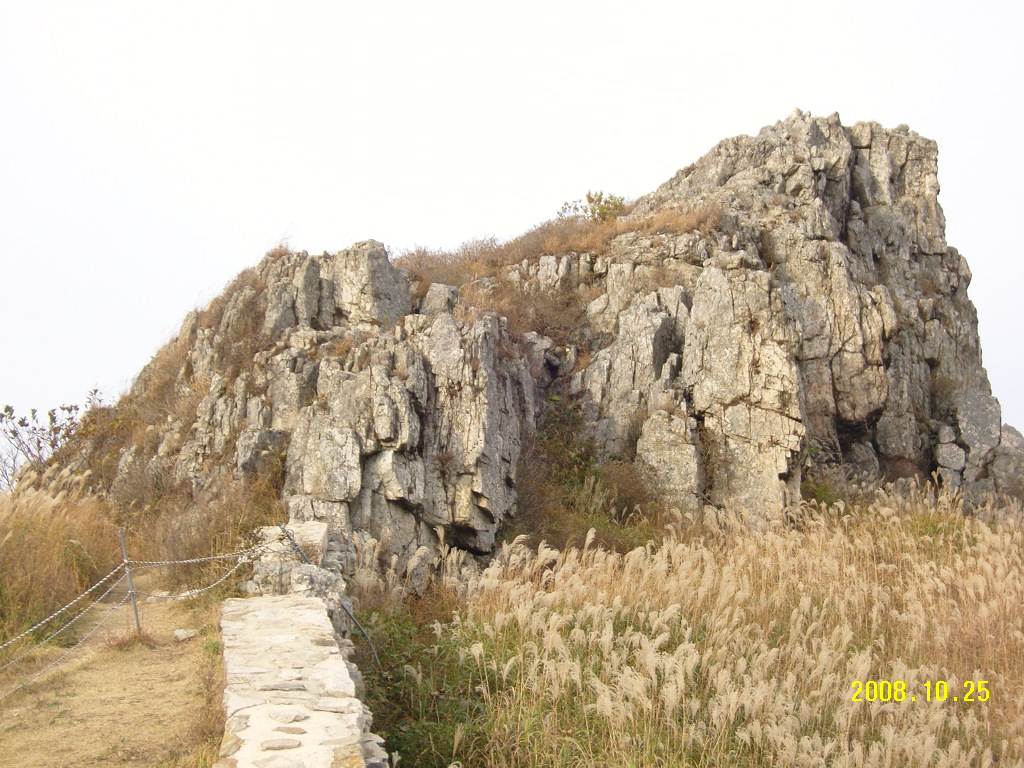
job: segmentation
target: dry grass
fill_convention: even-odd
[[[328,358],[337,358],[346,359],[353,348],[365,340],[356,334],[348,334],[341,338],[330,341],[317,347],[309,358],[312,361]]]
[[[223,699],[226,679],[222,656],[223,647],[220,639],[208,639],[202,645],[202,657],[196,668],[197,685],[193,692],[199,699],[194,718],[185,735],[183,757],[167,768],[214,765],[218,758],[221,741],[224,734],[225,718]],[[211,634],[216,632],[216,617],[211,628]]]
[[[91,408],[84,416],[78,433],[69,445],[72,450],[86,448],[88,465],[105,491],[110,489],[122,448],[137,445],[143,455],[151,456],[156,453],[161,435],[169,417],[181,423],[186,429],[194,423],[199,404],[209,392],[210,382],[209,376],[196,374],[189,359],[190,338],[175,338],[163,346],[139,374],[131,393],[124,396],[113,406]],[[266,307],[264,282],[257,269],[243,270],[197,317],[197,326],[201,333],[213,331],[215,368],[231,380],[250,367],[254,356],[267,342],[262,333]],[[288,252],[279,248],[267,253],[267,258],[277,258]],[[227,324],[226,317],[230,315],[234,322]]]
[[[89,490],[107,495],[124,516],[119,522],[131,526],[140,513],[164,514],[168,509],[178,512],[191,502],[191,494],[175,480],[168,466],[155,466],[149,462],[158,452],[171,421],[176,425],[179,442],[194,423],[200,403],[209,394],[211,381],[207,374],[194,372],[189,356],[190,338],[176,338],[164,345],[142,370],[131,392],[109,407],[97,403],[85,413],[75,433],[51,462],[51,466],[74,466],[88,475]],[[254,355],[267,341],[262,335],[265,304],[262,295],[265,285],[255,269],[243,271],[198,317],[198,328],[214,330],[214,368],[231,380],[252,365]],[[118,478],[120,463],[127,448],[134,448],[136,461],[126,474]],[[46,489],[45,484],[34,481],[22,483]],[[237,321],[226,325],[225,318],[229,313]]]
[[[517,473],[518,512],[506,535],[508,539],[524,533],[534,541],[544,540],[558,547],[580,544],[587,530],[596,529],[596,542],[608,549],[626,551],[661,537],[664,512],[633,463],[628,461],[599,461],[593,441],[587,434],[580,404],[571,398],[553,396],[548,399],[536,440],[524,447]]]
[[[17,634],[79,595],[100,578],[110,572],[122,560],[115,527],[110,523],[107,506],[97,498],[83,495],[80,491],[81,481],[69,480],[67,488],[55,496],[23,483],[11,493],[0,494],[0,640]]]
[[[279,496],[283,479],[283,466],[279,464],[266,473],[241,480],[224,482],[207,498],[188,505],[168,505],[160,508],[156,513],[139,517],[127,525],[131,546],[130,551],[134,558],[161,561],[201,558],[237,551],[247,546],[257,528],[288,518]],[[162,575],[167,585],[180,589],[198,587],[218,579],[224,569],[223,562],[216,562],[168,567]]]
[[[623,219],[599,221],[577,216],[547,220],[520,236],[505,243],[489,238],[469,241],[453,251],[434,250],[421,248],[400,255],[396,260],[396,265],[408,271],[411,278],[421,284],[419,291],[422,296],[429,284],[435,282],[463,286],[481,278],[498,276],[503,268],[526,261],[536,261],[541,255],[550,254],[586,253],[605,254],[613,238],[631,228]]]
[[[187,430],[195,421],[199,404],[209,392],[210,380],[207,376],[182,376],[183,370],[187,368],[188,339],[175,339],[163,346],[141,372],[133,389],[112,406],[93,405],[84,415],[77,431],[63,451],[56,456],[57,463],[62,465],[77,460],[76,454],[81,454],[88,469],[92,474],[91,481],[94,486],[109,492],[117,473],[122,451],[129,446],[137,446],[141,455],[151,457],[156,454],[169,419],[176,421]]]
[[[650,511],[655,502],[654,497],[648,484],[631,461],[608,461],[600,467],[600,480],[608,489],[613,509],[612,517],[626,523],[636,516],[643,516]]]
[[[684,234],[692,232],[698,232],[707,235],[721,227],[724,210],[719,206],[714,204],[707,203],[692,207],[679,206],[663,209],[641,222],[639,230],[649,234]]]
[[[284,470],[279,466],[261,475],[225,483],[214,497],[193,503],[178,495],[167,496],[157,506],[126,512],[112,508],[105,499],[84,492],[89,479],[53,469],[38,483],[25,481],[12,493],[0,494],[0,641],[18,634],[76,597],[123,561],[116,528],[124,528],[131,559],[161,561],[208,557],[245,548],[255,528],[286,517],[279,496]],[[177,590],[204,586],[223,576],[225,563],[217,562],[159,568],[160,586]],[[46,627],[36,641],[72,617],[64,616],[54,626]]]
[[[133,627],[110,635],[103,639],[103,646],[106,650],[126,652],[139,648],[155,648],[157,644],[155,639],[144,629],[137,633]]]
[[[679,537],[622,556],[591,548],[560,553],[542,547],[528,558],[511,547],[469,586],[466,611],[452,629],[483,677],[490,729],[487,765],[548,765],[556,756],[560,765],[948,765],[1023,764],[1024,744],[1024,534],[1018,524],[989,525],[964,517],[950,500],[917,495],[908,499],[882,498],[857,518],[834,510],[812,516],[802,530],[752,531],[739,520],[722,520],[701,537]],[[987,680],[993,697],[987,702],[926,702],[925,682],[940,679],[963,698],[965,681]],[[904,702],[852,702],[852,682],[870,680],[906,681],[910,693]]]
[[[526,261],[533,261],[545,254],[589,253],[599,255],[607,253],[612,240],[618,235],[632,231],[654,234],[681,234],[697,232],[707,235],[720,228],[724,212],[721,206],[709,202],[692,207],[681,206],[664,209],[645,219],[634,221],[623,216],[603,220],[579,216],[566,216],[545,221],[522,235],[505,243],[489,238],[468,241],[455,250],[448,251],[419,248],[401,255],[396,260],[396,264],[409,272],[413,280],[421,283],[421,295],[432,281],[460,287],[480,278],[497,276],[502,268]]]
[[[409,272],[410,276],[420,284],[420,295],[414,298],[422,298],[431,282],[460,286],[484,276],[493,276],[504,262],[500,243],[494,237],[467,241],[452,251],[432,249],[421,247],[400,255],[395,261],[396,265]]]
[[[842,507],[807,507],[799,526],[752,529],[736,515],[687,524],[657,545],[618,555],[591,544],[560,552],[543,545],[528,550],[518,542],[506,545],[488,568],[469,577],[455,552],[447,556],[445,588],[462,596],[450,624],[435,624],[439,659],[452,644],[462,651],[449,674],[465,677],[472,669],[472,699],[483,705],[447,743],[433,745],[437,766],[447,754],[469,766],[951,766],[1024,765],[1024,537],[1019,509],[1004,522],[989,523],[963,516],[956,498],[913,489],[905,496],[879,494],[870,506],[851,515]],[[905,681],[904,701],[853,702],[854,681]],[[408,663],[415,673],[405,693],[415,698],[421,678],[444,678],[429,654]],[[992,697],[986,701],[964,701],[965,682],[985,680]],[[938,680],[949,682],[949,699],[928,701],[929,692]]]
[[[581,215],[561,216],[542,223],[515,239],[502,243],[493,238],[472,240],[451,251],[419,248],[399,256],[394,263],[409,273],[413,286],[413,299],[420,300],[433,282],[459,287],[464,314],[478,308],[508,318],[512,331],[519,334],[534,331],[550,337],[559,344],[583,342],[582,330],[586,325],[586,302],[597,295],[585,296],[575,284],[556,291],[529,291],[521,284],[505,280],[507,268],[526,262],[535,263],[542,255],[587,254],[602,255],[607,253],[614,238],[626,232],[637,231],[649,234],[675,234],[698,232],[707,235],[722,226],[723,208],[707,203],[691,208],[670,208],[637,222],[622,215],[605,220]],[[675,284],[676,280],[665,273],[665,284]]]
[[[525,258],[530,258],[534,252],[538,254],[586,253],[601,254],[606,253],[612,238],[630,229],[622,219],[603,221],[574,217],[548,221],[531,231],[510,242],[506,247],[509,254],[514,257],[511,263],[516,263]]]
[[[129,766],[133,768],[198,768],[215,764],[223,729],[222,699],[224,687],[215,602],[140,603],[140,615],[147,643],[137,642],[129,610],[122,609],[92,639],[51,672],[0,702],[0,764],[29,768],[80,765]],[[175,642],[171,633],[182,626],[197,629],[200,635],[189,642]],[[7,692],[19,678],[0,673],[0,692]],[[44,657],[36,662],[37,669],[61,653],[62,649],[44,650]]]
[[[96,636],[52,672],[2,703],[20,715],[0,735],[0,754],[17,754],[20,765],[49,765],[48,758],[32,741],[33,729],[47,729],[51,739],[74,741],[74,755],[112,765],[158,765],[166,768],[213,764],[223,730],[223,683],[218,642],[213,639],[185,644],[171,643],[169,633],[183,621],[169,616],[155,623],[155,616],[178,606],[139,604],[144,634],[135,634],[126,605],[116,618],[124,629]],[[122,561],[115,525],[117,514],[104,500],[84,493],[85,479],[51,471],[54,476],[21,485],[11,494],[0,495],[0,641],[13,637],[78,596]],[[128,550],[133,559],[164,560],[220,554],[243,547],[256,526],[283,515],[277,504],[278,477],[257,477],[246,485],[231,484],[216,500],[177,510],[167,507],[160,515],[141,518],[128,531]],[[146,570],[136,577],[136,587],[151,592],[157,589],[176,591],[209,585],[224,575],[232,562],[220,562]],[[0,675],[4,694],[65,652],[64,648],[81,638],[98,618],[95,610]],[[230,580],[190,603],[207,635],[215,630],[214,606],[248,573],[243,568]],[[90,598],[0,654],[0,663],[13,659],[68,622],[102,590],[97,590]],[[149,723],[141,736],[130,725],[140,711],[156,716],[165,709],[174,713],[159,730]],[[45,709],[53,704],[74,721],[58,719]],[[61,686],[64,679],[73,681],[74,700],[67,698]],[[99,617],[113,604],[99,604]],[[101,661],[85,663],[99,652]],[[114,594],[124,595],[123,582]],[[108,748],[98,755],[101,742]]]
[[[200,311],[197,324],[199,328],[219,330],[229,305],[243,289],[250,289],[255,293],[260,292],[264,287],[258,273],[255,268],[247,268],[239,273],[228,285],[223,292],[214,298],[210,302],[204,309]]]
[[[485,288],[473,283],[461,289],[460,301],[466,305],[479,309],[489,311],[507,319],[512,333],[519,335],[533,331],[549,337],[558,345],[582,342],[581,333],[586,315],[586,307],[580,294],[572,290],[561,290],[538,292],[526,292],[519,286],[503,282]]]

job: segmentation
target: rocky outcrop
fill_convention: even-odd
[[[478,553],[490,551],[502,522],[515,511],[516,468],[523,442],[531,437],[535,423],[535,389],[527,361],[511,337],[504,319],[491,315],[470,316],[455,304],[456,289],[434,286],[420,313],[410,313],[410,289],[404,272],[393,267],[382,245],[371,240],[341,252],[320,256],[275,252],[231,286],[215,310],[188,316],[173,346],[183,350],[176,375],[177,387],[184,390],[208,383],[189,427],[172,419],[162,426],[158,456],[148,458],[134,448],[124,454],[118,477],[144,471],[155,462],[198,495],[218,487],[221,480],[283,469],[284,493],[291,520],[324,522],[336,554],[332,564],[339,572],[354,573],[357,545],[373,538],[383,564],[391,564],[421,587],[441,533],[452,543]],[[154,373],[146,370],[137,386],[144,388]]]
[[[601,298],[591,308],[620,336],[605,351],[627,369],[642,359],[682,361],[664,368],[655,392],[649,377],[626,398],[620,389],[586,387],[587,396],[602,410],[594,433],[623,436],[638,413],[648,413],[636,447],[637,458],[665,488],[698,488],[700,501],[770,514],[796,495],[802,468],[810,462],[844,461],[872,477],[939,470],[948,481],[976,495],[993,488],[997,445],[1008,456],[1016,450],[1003,443],[998,408],[982,366],[975,311],[965,293],[971,274],[963,258],[946,244],[938,193],[936,145],[901,126],[889,131],[874,123],[843,127],[837,115],[820,119],[799,112],[757,135],[727,140],[639,203],[632,215],[638,226],[676,209],[679,216],[715,209],[721,218],[715,231],[646,236],[634,231],[613,241]],[[672,337],[661,325],[636,323],[636,310],[653,300],[642,288],[653,284],[681,286],[689,315]],[[582,381],[600,380],[611,363],[600,354]],[[620,444],[598,440],[610,453],[622,453]],[[676,422],[667,421],[660,403],[667,402]],[[695,502],[682,493],[683,507]]]
[[[288,452],[286,492],[295,515],[327,519],[348,533],[362,531],[385,543],[386,551],[404,565],[421,546],[434,546],[437,526],[445,529],[454,543],[477,552],[490,551],[499,524],[515,510],[515,470],[523,438],[533,430],[533,386],[521,357],[510,355],[511,342],[502,322],[493,316],[462,324],[446,312],[405,317],[392,332],[376,337],[358,352],[355,366],[339,358],[320,360],[313,403],[299,412]]]
[[[963,257],[946,243],[938,193],[936,145],[902,126],[892,129],[797,113],[756,135],[729,139],[638,202],[607,243],[578,249],[546,247],[463,287],[433,284],[411,294],[409,280],[374,240],[321,257],[277,250],[239,278],[209,309],[188,316],[176,340],[141,375],[134,392],[151,392],[167,381],[178,402],[193,402],[151,425],[144,443],[121,454],[112,482],[120,497],[131,497],[131,473],[174,478],[200,495],[221,480],[279,471],[290,519],[324,524],[334,571],[353,573],[360,545],[372,539],[383,566],[394,566],[414,589],[422,589],[440,537],[477,554],[490,551],[504,522],[517,511],[517,461],[543,415],[544,398],[554,393],[579,399],[584,427],[602,457],[632,464],[656,485],[667,504],[695,514],[707,506],[744,509],[757,519],[776,517],[799,498],[802,472],[820,463],[845,463],[871,478],[935,472],[970,495],[1016,491],[1024,461],[1021,436],[1003,425],[982,364],[975,311],[966,293],[972,275]],[[555,340],[540,328],[515,334],[493,298],[509,292],[525,302],[568,301],[580,306],[578,325]]]

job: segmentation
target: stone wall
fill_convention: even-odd
[[[222,607],[221,625],[226,682],[224,699],[226,726],[217,768],[385,768],[389,763],[380,738],[370,733],[372,715],[358,697],[357,679],[337,644],[325,603],[318,598],[295,595],[279,595],[227,600]]]
[[[349,627],[344,617],[345,581],[336,573],[321,567],[336,561],[326,523],[310,521],[263,528],[258,533],[265,547],[253,567],[253,578],[245,586],[253,597],[227,600],[222,606],[221,627],[226,678],[224,701],[226,724],[218,768],[384,768],[389,764],[382,740],[371,733],[372,713],[361,701],[362,677],[350,658],[354,645],[343,635]]]

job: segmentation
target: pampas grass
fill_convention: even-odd
[[[473,574],[460,563],[445,587],[463,596],[450,624],[436,626],[440,639],[457,644],[462,665],[472,668],[483,711],[469,731],[484,736],[464,745],[458,759],[465,765],[509,766],[943,766],[1024,765],[1024,538],[1019,515],[989,513],[990,521],[963,516],[957,498],[915,488],[904,494],[880,494],[864,509],[806,507],[799,524],[751,529],[735,515],[683,524],[662,542],[619,555],[591,545],[559,552],[544,545],[530,551],[519,541],[506,545],[487,568]],[[853,701],[853,681],[906,681],[905,701]],[[986,680],[989,700],[964,702],[965,681]],[[928,702],[925,682],[948,681],[949,700]]]
[[[46,490],[39,490],[30,482],[21,483],[15,490],[0,494],[0,641],[17,634],[82,593],[97,580],[111,571],[122,560],[115,527],[110,521],[107,507],[103,501],[84,492],[86,477],[49,469],[43,479]]]

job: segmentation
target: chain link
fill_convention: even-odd
[[[116,605],[90,630],[76,643],[63,654],[55,660],[24,682],[16,686],[0,696],[1,701],[33,682],[46,672],[57,665],[78,648],[88,639],[119,609],[126,603],[130,596],[130,592]]]
[[[128,568],[138,571],[167,566],[196,564],[237,558],[236,563],[218,579],[205,587],[193,589],[174,595],[158,595],[132,589],[88,632],[63,654],[23,683],[0,696],[0,702],[35,680],[62,661],[90,637],[120,608],[135,594],[160,599],[181,599],[190,598],[211,590],[223,583],[239,568],[285,538],[306,563],[311,563],[289,530],[283,524],[278,523],[283,535],[267,542],[260,543],[236,552],[208,557],[169,561],[139,561],[127,559],[79,596],[38,623],[0,645],[0,650],[7,648],[30,634],[80,602],[120,571]],[[127,577],[123,574],[97,598],[67,623],[31,648],[0,666],[1,672],[32,653],[67,629],[113,591]],[[368,634],[343,603],[341,607],[366,638],[379,667],[376,651]]]
[[[148,593],[140,590],[135,589],[135,594],[158,599],[167,599],[171,600],[182,599],[189,599],[205,592],[211,590],[223,582],[244,563],[240,560],[235,565],[216,581],[205,587],[192,589],[178,594],[173,594],[164,595]]]
[[[277,525],[290,543],[292,547],[307,564],[314,565],[298,544],[293,535],[286,527],[283,523],[277,523]]]
[[[24,658],[36,650],[62,633],[76,622],[98,603],[114,590],[127,577],[123,576],[113,583],[108,589],[81,612],[61,627],[39,642],[19,655],[5,662],[0,668],[0,672]]]
[[[235,558],[241,558],[255,553],[270,545],[267,543],[260,543],[241,551],[209,557],[170,561],[138,561],[129,559],[128,563],[132,566],[133,570],[142,570],[159,567],[178,565],[195,564]]]
[[[343,601],[339,601],[339,605],[347,616],[360,631],[368,642],[371,651],[378,668],[382,668],[382,666],[372,640],[366,630],[355,617]],[[278,526],[287,538],[292,547],[307,564],[313,565],[299,545],[293,535],[284,524],[279,522]]]
[[[280,536],[270,542],[260,543],[239,551],[222,555],[173,561],[142,561],[128,560],[127,565],[137,571],[164,566],[193,564],[238,558],[236,564],[212,584],[199,588],[188,590],[178,595],[155,595],[137,590],[129,591],[118,607],[131,598],[132,594],[165,599],[175,599],[193,597],[213,589],[222,583],[244,563],[257,554],[281,540]],[[0,645],[0,651],[18,642],[79,603],[120,571],[126,568],[126,563],[122,563],[76,598],[41,621]],[[93,607],[109,595],[126,577],[122,575],[99,596],[83,610],[58,629],[19,655],[0,665],[1,672],[21,660],[61,634],[88,612]],[[72,649],[77,648],[85,638],[81,639]],[[95,626],[85,637],[89,636],[96,630]],[[0,696],[1,701],[10,693]],[[64,654],[58,661],[64,658],[68,654]]]
[[[122,563],[80,595],[64,606],[56,611],[46,618],[26,630],[20,634],[12,638],[0,645],[0,651],[15,643],[46,624],[60,614],[78,603],[125,566]]]

